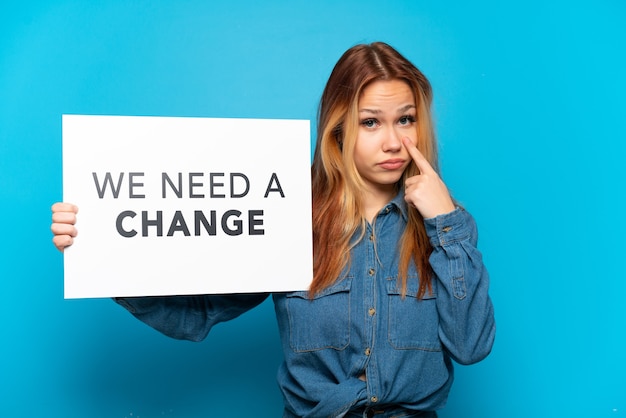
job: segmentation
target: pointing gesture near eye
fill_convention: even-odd
[[[410,205],[416,208],[424,218],[431,218],[454,211],[455,207],[447,188],[437,173],[415,145],[406,137],[401,140],[421,173],[409,178],[405,181],[405,201]]]

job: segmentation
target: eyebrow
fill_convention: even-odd
[[[412,109],[416,108],[416,106],[412,104],[408,104],[396,110],[398,114],[400,114]],[[382,113],[382,111],[378,109],[374,109],[364,108],[359,110],[359,113],[371,113],[375,115]]]

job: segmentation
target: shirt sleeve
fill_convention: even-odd
[[[480,361],[490,353],[495,337],[495,322],[493,305],[489,295],[489,275],[483,263],[481,254],[477,248],[477,229],[473,217],[463,209],[458,208],[452,212],[425,220],[426,231],[434,248],[430,258],[430,263],[434,273],[434,287],[437,293],[437,308],[439,316],[439,333],[442,343],[453,359],[461,364],[470,364]]]
[[[127,309],[130,313],[143,322],[162,333],[172,338],[196,341],[201,341],[207,336],[212,327],[218,323],[233,319],[263,302],[270,294],[264,293],[247,294],[211,295],[123,298],[114,298],[115,302]]]

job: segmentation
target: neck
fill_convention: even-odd
[[[396,193],[395,186],[390,188],[370,190],[366,190],[363,196],[363,203],[362,205],[365,216],[368,222],[373,223],[375,218],[382,208],[386,205],[395,197]]]

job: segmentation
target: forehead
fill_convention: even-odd
[[[385,108],[402,107],[408,104],[416,105],[413,93],[410,87],[405,81],[395,79],[393,80],[377,80],[366,86],[361,93],[359,100],[359,110],[367,109],[374,108],[372,109]]]

